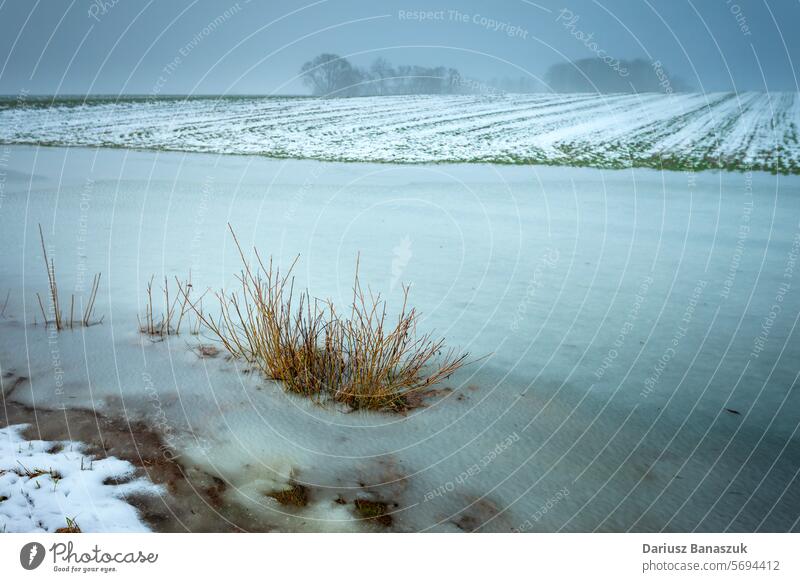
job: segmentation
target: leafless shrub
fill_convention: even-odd
[[[409,289],[405,286],[403,306],[394,325],[388,320],[386,303],[380,296],[363,290],[358,275],[358,262],[353,287],[353,299],[348,317],[340,316],[331,302],[314,299],[305,291],[296,293],[292,274],[297,258],[284,275],[271,261],[264,262],[255,248],[255,265],[248,261],[235,234],[231,228],[244,268],[238,277],[239,289],[233,292],[219,291],[216,295],[221,308],[217,321],[194,307],[184,289],[183,295],[197,316],[232,356],[252,364],[269,377],[282,382],[287,390],[314,398],[331,398],[355,409],[368,409],[402,411],[410,406],[411,397],[448,377],[466,363],[468,355],[444,349],[444,339],[434,339],[430,334],[417,334],[418,312],[408,306]]]

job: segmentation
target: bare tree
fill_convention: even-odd
[[[374,81],[371,88],[371,92],[378,95],[385,95],[391,93],[392,86],[396,73],[390,62],[386,58],[378,57],[372,64],[370,68],[371,77]]]
[[[304,83],[312,90],[313,94],[320,96],[348,96],[357,94],[358,90],[357,86],[362,77],[361,72],[352,66],[348,60],[335,54],[324,53],[305,63],[300,70]]]

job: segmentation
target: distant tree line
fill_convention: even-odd
[[[303,82],[315,96],[334,97],[416,94],[462,94],[520,92],[533,92],[542,91],[543,87],[533,79],[522,77],[493,78],[488,83],[464,76],[455,68],[442,66],[394,65],[384,58],[376,58],[368,68],[357,67],[345,58],[331,53],[324,53],[302,65],[300,72]]]
[[[691,89],[681,78],[671,75],[658,60],[652,63],[641,59],[621,60],[615,69],[599,58],[591,58],[553,65],[547,70],[544,84],[531,77],[496,77],[487,82],[464,76],[455,68],[441,66],[393,65],[383,57],[375,59],[368,68],[358,67],[345,58],[331,53],[324,53],[303,64],[300,71],[302,80],[315,96],[328,97],[342,97],[415,94],[485,94],[555,92],[663,92],[667,93],[687,91]]]
[[[618,61],[617,66],[613,67],[600,58],[588,58],[570,62],[555,64],[549,68],[544,79],[552,92],[598,92],[602,93],[623,92],[661,92],[668,93],[689,91],[690,87],[682,78],[673,75],[658,61],[649,62],[643,59],[625,60]]]
[[[400,94],[445,94],[458,92],[460,75],[456,69],[441,66],[435,67],[427,67],[415,65],[403,65],[395,67],[386,59],[378,58],[366,69],[355,66],[345,58],[335,54],[326,53],[320,55],[303,65],[300,72],[304,83],[316,96],[335,97]]]

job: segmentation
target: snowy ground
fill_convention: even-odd
[[[111,457],[96,459],[91,455],[84,454],[83,445],[72,441],[52,442],[25,439],[20,434],[25,428],[24,424],[0,428],[0,532],[52,532],[73,524],[84,532],[142,532],[150,529],[140,521],[135,509],[121,498],[128,494],[158,494],[161,490],[144,480],[134,478],[134,467],[130,463]]]
[[[99,146],[215,153],[257,154],[275,157],[381,162],[489,162],[519,164],[534,163],[609,168],[636,167],[695,169],[717,167],[796,173],[800,170],[800,95],[792,93],[708,94],[619,94],[615,95],[555,94],[472,96],[410,96],[323,100],[304,98],[143,99],[95,99],[87,103],[67,99],[0,102],[0,143]]]
[[[4,401],[42,408],[83,408],[143,423],[160,432],[183,466],[218,477],[224,504],[242,506],[258,528],[294,530],[576,531],[799,530],[800,503],[798,425],[800,418],[797,259],[800,248],[800,178],[767,174],[466,165],[341,164],[198,154],[8,146],[0,149],[0,302],[11,291],[0,327],[0,364]],[[413,284],[412,303],[424,313],[423,325],[477,356],[491,355],[451,378],[449,393],[406,416],[339,412],[291,395],[224,357],[200,357],[194,347],[205,339],[185,334],[154,344],[136,331],[149,276],[192,276],[196,288],[231,285],[239,265],[226,225],[230,221],[246,246],[254,244],[285,266],[300,252],[298,284],[346,306],[357,252],[361,252],[361,279],[396,305],[402,281]],[[41,223],[57,268],[62,295],[85,299],[92,272],[103,272],[97,311],[106,317],[101,325],[53,334],[43,328],[35,294],[47,290],[36,224]],[[353,503],[360,499],[385,502],[392,513],[392,525],[360,520]],[[283,507],[270,495],[295,483],[308,486],[309,503],[302,508]]]

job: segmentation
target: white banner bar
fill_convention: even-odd
[[[112,580],[190,580],[199,575],[204,579],[288,579],[310,580],[318,576],[326,582],[370,580],[409,580],[410,575],[419,580],[580,580],[667,580],[800,580],[800,537],[792,534],[499,534],[488,535],[430,534],[107,534],[48,535],[7,534],[0,536],[0,567],[4,580],[82,579],[88,577]]]

